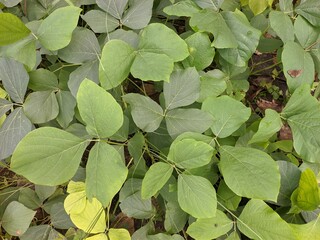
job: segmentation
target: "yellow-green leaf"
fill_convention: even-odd
[[[120,229],[110,228],[108,233],[109,239],[110,240],[130,240],[131,238],[129,233],[128,230],[121,228]]]
[[[270,0],[249,0],[249,6],[252,11],[255,14],[253,15],[257,15],[261,13],[268,7]]]
[[[7,45],[15,42],[29,35],[30,31],[18,17],[10,13],[0,13],[0,46]]]

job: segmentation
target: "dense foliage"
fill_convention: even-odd
[[[318,183],[320,167],[320,114],[318,74],[320,69],[320,0],[312,0],[71,0],[0,0],[0,156],[1,164],[0,215],[3,239],[42,240],[68,239],[115,240],[249,239],[271,240],[278,239],[319,239],[320,233],[319,209],[320,199]]]

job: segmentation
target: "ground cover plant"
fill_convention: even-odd
[[[67,239],[110,240],[257,239],[261,240],[288,239],[320,239],[319,203],[320,137],[319,73],[320,65],[320,1],[314,0],[94,0],[0,0],[0,183],[0,234],[2,239],[43,240]]]

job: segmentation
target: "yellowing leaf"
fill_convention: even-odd
[[[76,214],[81,213],[84,209],[86,205],[86,196],[84,191],[79,192],[73,193],[67,196],[64,202],[64,207],[67,213],[70,214]]]
[[[85,207],[83,211],[79,213],[70,213],[70,217],[73,223],[80,229],[86,232],[91,233],[97,233],[104,232],[106,227],[105,214],[104,210],[101,203],[95,198],[93,198],[92,201],[87,200],[86,203]]]
[[[268,7],[270,0],[249,0],[249,6],[252,11],[255,14],[253,15],[257,15],[261,13]]]
[[[119,229],[111,228],[110,230],[109,228],[108,237],[109,235],[109,240],[130,240],[131,238],[129,233],[128,230],[124,229]],[[102,238],[101,240],[103,240]]]
[[[83,239],[86,240],[109,240],[107,236],[103,233],[99,234]]]

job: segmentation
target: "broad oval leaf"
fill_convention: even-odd
[[[272,28],[277,34],[284,43],[291,41],[294,41],[294,30],[292,22],[290,18],[286,13],[279,11],[271,11],[269,15],[270,23],[270,24]]]
[[[291,128],[293,135],[293,141],[294,147],[298,154],[306,161],[315,163],[320,161],[319,157],[320,153],[320,113],[318,109],[306,112],[296,115],[294,115],[288,118],[288,123]]]
[[[219,137],[222,138],[229,136],[234,132],[244,123],[248,120],[251,114],[251,110],[243,105],[242,103],[228,96],[222,96],[217,98],[210,97],[205,100],[202,105],[202,109],[210,113],[213,117],[213,123],[211,127],[214,134]]]
[[[296,237],[292,229],[288,223],[284,220],[270,207],[266,203],[261,200],[256,199],[252,199],[247,203],[240,216],[237,225],[240,231],[248,237],[252,239],[278,239],[295,240]]]
[[[139,51],[135,59],[134,60],[130,70],[133,76],[142,80],[145,81],[151,80],[156,81],[169,81],[170,75],[173,71],[174,63],[171,58],[164,54],[160,54],[151,52]]]
[[[31,32],[18,17],[10,13],[0,13],[0,46],[7,45],[15,42],[18,41],[23,38],[28,36]]]
[[[64,183],[72,178],[78,169],[81,158],[87,146],[87,141],[79,138],[69,133],[59,129],[50,127],[43,127],[30,132],[24,137],[18,145],[13,154],[11,160],[11,169],[18,174],[22,175],[32,182],[36,184],[54,186]]]
[[[9,204],[6,208],[1,220],[2,226],[6,231],[8,233],[13,236],[20,236],[27,231],[28,228],[32,220],[36,213],[36,211],[33,211],[25,206],[19,202],[15,201],[13,201],[9,203]]]
[[[315,41],[316,43],[319,36],[320,32],[320,31],[319,27],[312,26],[305,18],[300,15],[299,14],[294,23],[294,32],[297,39],[303,48],[309,48],[309,47],[314,45]],[[317,48],[316,45],[315,48]]]
[[[189,235],[195,239],[208,240],[215,239],[228,232],[232,229],[233,225],[234,224],[232,220],[227,217],[226,214],[219,210],[217,210],[216,215],[215,217],[211,218],[198,219],[194,222],[188,227],[187,232]]]
[[[186,0],[178,2],[177,2],[172,5],[166,6],[163,10],[163,12],[169,15],[179,16],[183,16],[192,17],[193,14],[198,12],[201,10],[200,8],[194,1],[190,0]]]
[[[108,232],[108,236],[110,240],[131,240],[131,238],[130,234],[127,229],[121,228],[110,228]]]
[[[180,107],[189,105],[193,103],[198,99],[200,91],[200,77],[198,73],[195,68],[189,68],[181,70],[177,70],[172,73],[170,77],[170,82],[164,83],[163,90],[165,102],[166,109],[168,110]]]
[[[197,141],[193,139],[182,139],[184,140],[175,141],[171,146],[167,157],[169,161],[171,161],[177,165],[177,167],[187,169],[197,168],[206,165],[210,162],[213,155],[214,150],[210,145],[206,143],[201,141]]]
[[[114,17],[118,19],[121,19],[123,13],[127,5],[128,1],[129,0],[96,0],[97,4],[100,8],[104,10],[110,14]]]
[[[58,79],[56,75],[52,72],[46,69],[41,68],[37,69],[37,70],[29,72],[29,76],[30,78],[28,86],[28,88],[32,89],[34,91],[38,91],[57,90],[58,88]]]
[[[140,29],[146,27],[149,22],[151,18],[152,14],[153,0],[130,0],[129,3],[129,7],[128,9],[121,20],[122,24],[132,29]]]
[[[13,100],[18,103],[23,103],[29,80],[29,77],[26,70],[22,64],[12,59],[4,58],[0,58],[0,78],[4,87],[12,99]]]
[[[181,209],[188,213],[192,216],[196,218],[208,218],[215,217],[216,213],[217,206],[216,193],[214,188],[210,182],[206,179],[202,177],[192,175],[180,174],[178,178],[178,201]]]
[[[68,46],[64,48],[59,50],[58,55],[61,59],[69,63],[83,63],[88,61],[92,61],[98,59],[101,51],[97,38],[93,32],[88,29],[84,28],[76,28],[73,32],[71,41]]]
[[[295,9],[296,13],[300,14],[301,15],[305,18],[313,25],[317,27],[320,27],[320,2],[317,0],[307,0],[309,1],[305,1],[298,5]]]
[[[119,190],[127,178],[128,170],[123,161],[118,151],[113,147],[106,143],[102,142],[97,142],[90,151],[88,161],[86,168],[86,194],[89,199],[96,198],[101,202],[104,207],[107,207],[108,205]]]
[[[156,162],[158,163],[153,164],[146,173],[142,182],[141,191],[141,195],[143,199],[147,199],[150,198],[156,194],[166,183],[169,179],[172,174],[173,170],[172,166],[166,163],[160,162]]]
[[[280,177],[279,168],[275,161],[266,153],[256,149],[243,147],[221,146],[220,150],[221,158],[219,165],[220,170],[228,187],[239,196],[243,196],[249,198],[257,198],[259,199],[276,201],[280,187]]]
[[[222,15],[237,42],[238,47],[236,48],[223,49],[219,49],[219,53],[223,59],[232,64],[241,67],[246,66],[248,61],[256,50],[260,40],[261,32],[252,26],[249,22],[244,13],[237,9],[234,11],[236,12],[224,11]]]
[[[78,21],[79,16],[82,9],[77,7],[69,6],[60,8],[51,13],[48,17],[44,19],[39,28],[36,34],[41,44],[47,49],[53,51],[61,49],[65,47],[70,43],[72,36],[72,31],[76,28]]]
[[[123,96],[123,99],[131,105],[131,113],[134,121],[137,126],[143,130],[147,132],[152,132],[158,129],[163,118],[163,111],[160,105],[159,105],[154,101],[150,98],[145,96],[140,95],[140,94],[131,93]]]
[[[297,237],[296,239],[299,240],[313,239],[317,239],[320,235],[320,215],[318,215],[317,218],[312,221],[305,224],[290,224],[290,225],[293,229]]]
[[[106,138],[111,136],[119,130],[123,123],[123,114],[121,106],[118,104],[111,94],[90,80],[86,79],[81,84],[78,91],[77,96],[77,102],[79,111],[81,116],[83,120],[86,124],[86,128],[89,134],[96,137],[102,138]]]
[[[32,92],[32,93],[28,95],[23,106],[26,116],[34,123],[45,123],[57,117],[59,113],[59,107],[57,99],[54,92],[55,91],[42,91]]]
[[[119,20],[115,18],[107,13],[99,10],[91,10],[82,16],[81,16],[95,33],[109,33],[116,29],[119,25]]]
[[[257,15],[263,12],[264,12],[264,11],[268,6],[268,1],[266,0],[248,0],[250,9],[251,9],[255,16],[256,15]]]
[[[315,69],[314,68],[314,63],[311,56],[309,52],[305,51],[300,44],[293,42],[287,42],[284,47],[281,57],[283,65],[283,71],[286,78],[287,82],[290,92],[292,92],[296,89],[301,85],[305,83],[309,84],[311,86],[314,80]],[[291,71],[297,71],[296,75],[291,74]]]
[[[129,75],[131,66],[135,57],[135,50],[127,43],[121,40],[111,40],[103,47],[100,65],[99,66],[99,78],[102,87],[106,89],[110,89],[115,87],[122,83]]]
[[[189,53],[187,45],[184,40],[179,37],[173,30],[167,27],[163,24],[157,23],[151,23],[147,27],[143,29],[140,36],[139,49],[144,51],[161,54],[164,54],[171,58],[174,62],[181,61],[187,57]]]
[[[182,109],[178,108],[178,109],[169,110],[165,117],[166,121],[167,130],[171,137],[174,138],[181,134],[185,132],[191,132],[202,133],[206,131],[212,124],[213,120],[212,116],[208,113],[199,109],[192,109],[194,108],[186,109]]]
[[[83,239],[86,240],[109,240],[106,234],[104,233],[100,233],[96,235],[93,235],[93,236]]]
[[[22,109],[23,108],[16,108],[5,120],[0,129],[0,160],[4,159],[10,156],[14,151],[17,145],[25,135],[31,131],[34,127],[30,121],[25,115]]]

